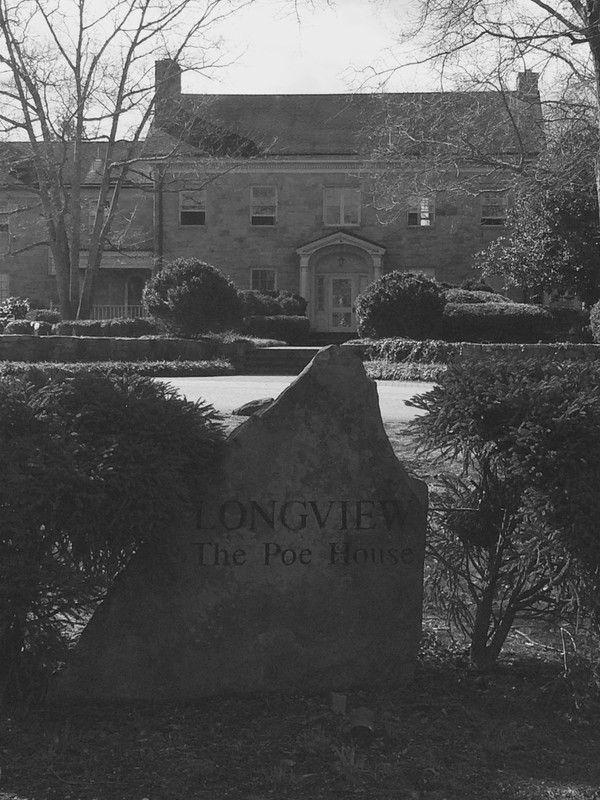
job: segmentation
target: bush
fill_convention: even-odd
[[[100,327],[101,335],[109,337],[119,337],[138,338],[144,336],[149,336],[156,335],[160,329],[157,323],[150,319],[146,318],[116,318],[108,320],[102,320]]]
[[[239,295],[242,306],[242,317],[261,316],[283,315],[283,309],[281,305],[274,297],[256,290],[239,290]]]
[[[5,323],[4,330],[4,334],[22,334],[33,335],[34,333],[33,322],[25,319],[14,319]]]
[[[236,287],[222,272],[215,267],[197,259],[179,259],[164,265],[158,274],[149,280],[144,289],[143,302],[149,314],[159,320],[170,331],[186,336],[213,330],[226,330],[237,327],[241,319],[241,304]]]
[[[27,362],[5,361],[0,362],[0,377],[13,376],[35,380],[43,376],[50,378],[71,376],[82,373],[87,374],[91,373],[112,376],[137,375],[154,377],[213,376],[235,374],[235,368],[230,361],[218,358],[213,360],[193,361],[182,360],[164,361],[109,362],[105,361],[95,362]]]
[[[375,338],[402,337],[417,339],[434,338],[440,331],[443,307],[445,302],[442,287],[434,280],[420,274],[406,273],[396,271],[385,275],[367,287],[364,292],[357,297],[355,305],[358,332],[359,336]]]
[[[451,619],[472,635],[471,658],[480,667],[488,667],[498,656],[517,614],[579,610],[597,613],[600,584],[600,364],[585,362],[517,361],[507,359],[487,362],[465,362],[450,365],[434,389],[408,403],[426,412],[412,424],[422,445],[428,450],[458,460],[463,474],[447,479],[438,498],[429,542],[435,566],[428,585]]]
[[[34,321],[40,321],[49,323],[52,325],[59,323],[61,320],[61,315],[59,311],[51,309],[32,309],[26,313],[26,319]]]
[[[299,294],[290,292],[285,290],[279,290],[275,292],[266,292],[266,294],[275,298],[281,307],[283,315],[294,316],[304,316],[308,305],[307,300]]]
[[[222,438],[212,408],[184,400],[170,387],[147,378],[84,374],[51,376],[32,369],[26,379],[4,378],[0,379],[0,447],[12,457],[0,460],[0,616],[3,634],[0,638],[0,698],[27,695],[32,689],[30,677],[50,672],[64,651],[65,633],[81,613],[87,613],[136,548],[147,539],[163,539],[183,512],[189,512],[213,473]]]
[[[62,321],[53,325],[53,330],[56,335],[60,335],[67,336],[71,335],[76,336],[102,336],[102,322],[99,320],[74,320],[72,321]]]
[[[590,334],[589,329],[590,318],[589,313],[581,309],[566,307],[547,307],[552,319],[553,337],[556,342],[582,342],[589,341]]]
[[[500,343],[511,342],[537,342],[541,340],[547,341],[551,336],[552,318],[548,310],[540,306],[515,303],[447,303],[443,313],[443,338],[449,341],[496,342]]]
[[[467,279],[463,281],[460,285],[459,289],[471,290],[479,292],[486,292],[496,294],[498,290],[487,284],[480,278],[478,279]]]
[[[438,340],[432,340],[416,341],[411,339],[391,338],[378,340],[369,345],[368,354],[371,359],[381,359],[397,363],[402,362],[435,363],[447,363],[456,350],[457,345]]]
[[[476,290],[470,290],[462,288],[451,288],[444,291],[446,303],[488,303],[492,302],[499,303],[509,303],[512,302],[502,295],[488,291]]]
[[[593,305],[590,312],[589,321],[590,328],[592,336],[594,342],[600,344],[600,301],[599,301]]]
[[[0,318],[5,319],[24,319],[31,308],[30,302],[27,298],[13,297],[9,297],[0,303]]]
[[[310,324],[308,318],[301,316],[294,316],[278,315],[276,316],[254,316],[245,318],[242,325],[242,331],[247,335],[261,338],[282,340],[292,345],[304,344],[307,340]]]

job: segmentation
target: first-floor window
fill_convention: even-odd
[[[481,208],[481,225],[503,225],[506,223],[508,198],[506,192],[502,191],[494,192],[483,192],[480,198]]]
[[[0,302],[6,300],[10,295],[10,278],[8,273],[0,273]]]
[[[434,199],[430,197],[412,197],[409,203],[407,219],[408,226],[415,227],[428,227],[433,225],[435,216],[435,210]]]
[[[328,187],[324,189],[324,224],[327,226],[355,226],[360,224],[360,212],[361,194],[359,189],[350,187]]]
[[[201,226],[205,225],[206,219],[206,189],[199,189],[197,190],[183,190],[179,192],[179,221],[181,226]]]
[[[272,291],[276,289],[276,269],[264,268],[251,269],[251,289],[259,291]]]

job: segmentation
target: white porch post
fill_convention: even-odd
[[[382,262],[383,256],[379,254],[372,254],[373,264],[373,280],[375,281],[382,277]]]
[[[299,291],[300,295],[308,301],[307,314],[312,323],[313,320],[313,308],[311,286],[311,276],[309,264],[310,256],[309,254],[300,254],[300,270]]]

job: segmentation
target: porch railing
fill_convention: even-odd
[[[91,319],[104,320],[118,318],[126,318],[147,317],[146,311],[142,305],[96,305],[92,307]]]

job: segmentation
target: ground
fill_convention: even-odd
[[[355,690],[342,697],[328,694],[219,698],[182,706],[118,705],[59,709],[35,705],[0,718],[0,800],[272,800],[307,800],[363,798],[377,800],[600,800],[600,709],[574,671],[565,676],[564,636],[558,627],[518,625],[497,668],[491,675],[481,676],[469,667],[463,643],[451,640],[441,622],[428,613],[416,676],[411,686]],[[422,475],[430,476],[403,425],[388,427],[391,442],[410,468]],[[352,729],[353,711],[364,706],[374,713],[374,730]],[[227,418],[229,428],[240,420]]]

